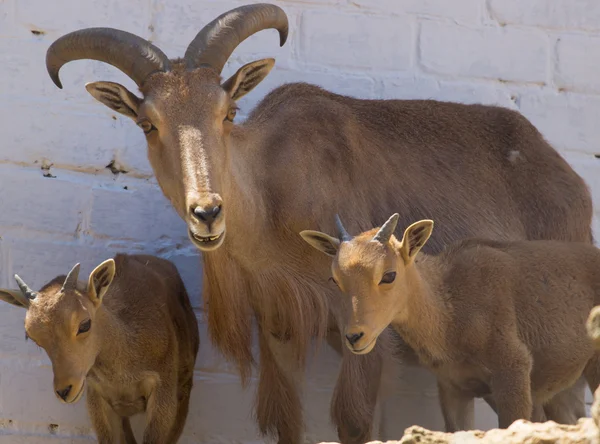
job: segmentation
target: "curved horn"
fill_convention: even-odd
[[[62,287],[62,290],[71,290],[75,289],[77,285],[79,272],[80,268],[80,264],[78,262],[71,270],[68,274]]]
[[[263,3],[242,6],[224,13],[202,28],[187,48],[184,58],[188,69],[194,69],[202,65],[208,65],[220,73],[230,56],[238,45],[247,38],[257,32],[266,29],[273,28],[279,30],[280,46],[283,46],[287,39],[288,33],[288,22],[287,15],[280,7],[270,4]]]
[[[376,234],[373,239],[374,240],[382,243],[386,243],[390,240],[391,236],[395,230],[399,219],[399,214],[395,213],[388,219]]]
[[[339,234],[341,240],[344,241],[349,241],[353,238],[352,237],[346,230],[342,223],[340,218],[338,214],[336,214],[335,217],[336,224]]]
[[[135,81],[138,86],[153,72],[170,70],[170,63],[168,57],[159,49],[146,40],[131,33],[111,28],[88,28],[69,33],[59,38],[49,47],[46,57],[46,64],[49,75],[58,88],[63,88],[59,76],[59,71],[63,65],[71,61],[85,59],[95,60],[107,63],[119,69]]]
[[[37,296],[37,292],[33,291],[16,273],[14,277],[22,293],[30,300],[34,300]]]

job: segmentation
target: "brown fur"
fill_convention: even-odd
[[[373,349],[379,333],[391,325],[417,353],[422,363],[437,375],[440,399],[448,433],[473,427],[473,397],[489,397],[498,414],[500,427],[505,428],[518,419],[531,420],[535,407],[546,404],[559,392],[571,386],[584,374],[593,393],[600,383],[600,357],[586,331],[592,332],[597,319],[589,311],[600,302],[600,250],[586,243],[546,241],[502,241],[470,239],[453,243],[436,256],[418,254],[430,236],[433,222],[425,219],[408,227],[401,242],[396,239],[372,240],[379,230],[371,230],[343,242],[322,233],[305,231],[301,234],[310,244],[334,257],[331,268],[333,278],[344,294],[339,301],[343,313],[345,344],[352,352],[363,356]]]
[[[103,103],[133,119],[147,131],[149,159],[162,190],[189,227],[190,240],[204,252],[204,291],[210,336],[214,344],[238,366],[244,382],[252,366],[251,333],[254,318],[259,323],[261,359],[257,412],[261,431],[278,435],[279,443],[294,444],[301,441],[302,419],[295,368],[301,368],[312,336],[322,337],[337,328],[335,305],[329,301],[337,296],[336,289],[324,284],[328,263],[307,247],[296,234],[306,228],[332,229],[333,212],[339,212],[353,230],[366,229],[394,209],[403,207],[402,222],[422,217],[435,217],[440,227],[427,248],[436,253],[448,242],[472,235],[502,239],[551,239],[590,242],[592,209],[590,195],[583,181],[520,113],[501,108],[430,101],[362,100],[337,95],[307,84],[288,84],[273,90],[252,112],[246,122],[238,126],[226,119],[235,113],[234,98],[241,97],[261,81],[273,65],[269,59],[243,67],[224,84],[210,67],[185,71],[180,61],[174,60],[172,72],[152,74],[140,89],[144,98],[138,98],[117,83],[99,82],[86,85],[89,92]],[[346,354],[332,404],[332,415],[343,436],[345,442],[363,442],[370,429],[381,356],[380,352],[360,359]],[[223,206],[213,222],[204,223],[193,209],[210,209]],[[565,399],[566,410],[583,410],[583,391],[578,391],[574,400]],[[270,340],[271,334],[280,339],[286,352]],[[267,389],[274,380],[277,391]],[[280,406],[277,414],[271,403]]]
[[[187,415],[196,356],[199,348],[199,336],[196,318],[180,275],[172,262],[152,256],[118,254],[112,262],[107,260],[93,271],[88,285],[79,285],[76,289],[60,291],[66,276],[57,277],[43,287],[36,298],[28,304],[25,325],[27,335],[48,353],[53,366],[55,390],[59,391],[71,384],[72,389],[64,401],[69,403],[78,401],[87,385],[87,405],[92,424],[100,443],[135,443],[128,417],[146,411],[147,423],[143,439],[144,444],[169,444],[177,442],[183,430]],[[14,291],[0,290],[0,298],[17,305]],[[87,319],[92,319],[89,332],[75,335],[78,326]],[[117,272],[111,281],[111,269]]]

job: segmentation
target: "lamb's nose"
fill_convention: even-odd
[[[345,336],[348,341],[351,345],[353,345],[357,342],[364,336],[364,332],[358,332],[360,333],[346,334]]]
[[[72,385],[69,385],[69,386],[61,390],[57,390],[56,392],[60,398],[61,398],[66,401],[66,399],[68,396],[72,388]]]

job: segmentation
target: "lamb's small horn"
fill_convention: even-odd
[[[382,243],[386,243],[390,240],[391,236],[395,230],[399,219],[399,214],[395,213],[387,220],[374,237],[373,240]]]
[[[37,296],[37,292],[33,291],[16,273],[14,277],[21,291],[27,299],[32,300],[34,300]]]
[[[68,274],[63,285],[62,290],[71,290],[75,289],[78,281],[78,277],[80,268],[80,264],[78,262],[71,270]]]
[[[335,217],[336,225],[339,233],[338,234],[341,240],[344,241],[348,241],[352,239],[352,237],[346,230],[342,223],[340,218],[338,214],[336,214]]]

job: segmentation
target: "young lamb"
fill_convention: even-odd
[[[58,276],[37,292],[29,288],[19,276],[15,275],[20,291],[1,289],[0,296],[2,300],[27,309],[25,320],[26,335],[46,351],[52,363],[55,393],[62,402],[75,403],[81,398],[87,385],[87,408],[99,443],[136,443],[128,417],[146,411],[147,422],[143,438],[145,444],[169,444],[177,442],[182,432],[187,415],[196,356],[199,348],[199,336],[197,322],[180,275],[172,262],[152,256],[119,254],[97,266],[90,275],[87,284],[78,281],[79,263],[65,276]]]
[[[586,321],[591,309],[600,302],[600,250],[588,244],[541,241],[506,242],[489,240],[469,239],[453,243],[437,256],[418,254],[432,232],[433,220],[422,220],[407,227],[401,242],[392,236],[399,218],[396,213],[382,227],[351,237],[337,218],[340,239],[310,229],[300,234],[310,245],[334,258],[331,279],[341,290],[341,329],[345,334],[345,344],[354,354],[366,354],[372,350],[379,335],[390,324],[417,353],[421,362],[436,374],[441,404],[447,432],[473,428],[473,399],[482,396],[496,409],[501,429],[518,419],[534,420],[553,395],[573,384],[583,373],[593,392],[600,383],[599,356],[586,332]]]

